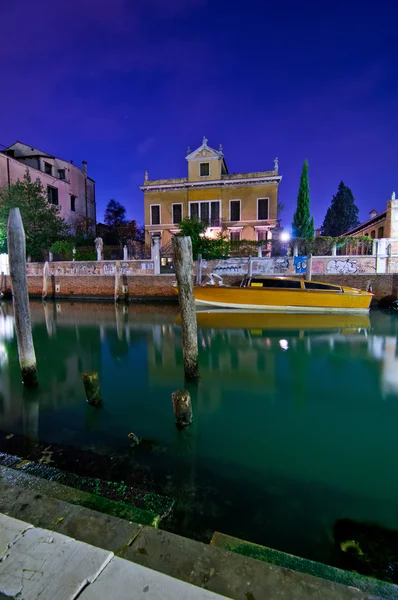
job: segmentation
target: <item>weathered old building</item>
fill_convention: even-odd
[[[370,219],[369,219],[348,231],[343,235],[350,236],[367,236],[372,239],[391,238],[398,238],[398,201],[396,198],[395,192],[393,192],[390,200],[387,202],[387,206],[385,211],[379,213],[375,210],[370,211]]]
[[[0,188],[14,183],[18,180],[22,180],[27,168],[33,181],[39,178],[48,196],[49,202],[60,207],[60,214],[72,227],[85,218],[90,219],[91,227],[95,232],[96,215],[95,182],[87,174],[87,163],[83,160],[81,168],[73,164],[20,142],[17,142],[0,152]]]
[[[229,174],[221,145],[218,151],[208,146],[208,139],[204,138],[202,145],[192,152],[188,149],[186,160],[188,164],[188,176],[184,178],[159,180],[149,180],[146,171],[144,184],[141,188],[144,193],[146,243],[149,244],[153,235],[161,235],[161,245],[166,246],[179,228],[179,224],[184,217],[197,217],[208,225],[207,235],[212,236],[223,230],[227,230],[232,240],[266,240],[272,238],[272,229],[278,225],[278,187],[282,177],[278,173],[278,159],[274,160],[274,169],[270,171]]]

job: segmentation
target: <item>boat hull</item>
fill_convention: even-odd
[[[341,292],[333,292],[301,289],[295,290],[284,290],[226,287],[198,287],[194,288],[195,301],[197,305],[204,306],[274,312],[315,313],[342,313],[367,314],[371,303],[372,294],[350,288]]]

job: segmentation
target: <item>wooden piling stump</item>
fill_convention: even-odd
[[[84,385],[86,396],[87,401],[90,405],[94,406],[98,406],[102,405],[102,402],[100,386],[99,376],[98,372],[94,371],[82,372],[82,380]]]
[[[173,247],[174,262],[178,288],[182,325],[182,341],[184,364],[184,371],[186,380],[195,381],[199,379],[198,355],[197,327],[195,301],[193,290],[193,270],[192,243],[190,237],[185,237],[175,236],[172,241]]]
[[[11,208],[9,215],[7,229],[7,234],[10,274],[12,289],[15,323],[19,360],[23,382],[26,387],[34,387],[38,385],[36,359],[33,341],[32,333],[28,291],[26,269],[26,253],[25,234],[19,208]]]
[[[184,389],[175,390],[172,394],[172,401],[176,424],[178,429],[182,430],[188,427],[192,424],[193,420],[193,416],[191,399],[190,395],[188,391]]]
[[[45,300],[48,294],[48,290],[49,270],[49,263],[46,261],[43,268],[43,285],[42,296],[42,300]]]

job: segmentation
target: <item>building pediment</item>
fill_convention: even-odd
[[[221,145],[218,151],[208,146],[208,141],[206,137],[204,137],[202,143],[203,144],[193,151],[188,150],[188,153],[185,158],[188,162],[197,160],[210,159],[215,159],[222,160],[224,157]]]

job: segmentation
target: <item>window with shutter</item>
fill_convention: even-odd
[[[151,224],[154,225],[159,225],[160,223],[160,205],[152,205],[151,208]]]
[[[233,221],[240,221],[241,218],[240,213],[240,200],[234,200],[230,202],[230,220]]]
[[[199,203],[191,203],[190,206],[190,218],[193,219],[196,217],[197,219],[199,216]]]
[[[58,204],[58,189],[50,186],[47,187],[48,195],[48,199],[49,203],[57,206]]]
[[[200,176],[209,176],[209,163],[207,162],[205,163],[200,163]]]
[[[220,225],[220,203],[217,201],[213,201],[215,202],[211,202],[211,218],[210,222],[211,226],[215,227],[219,227]]]
[[[269,199],[267,198],[259,198],[257,202],[258,202],[258,217],[257,215],[258,220],[267,220],[269,217]]]
[[[173,224],[178,224],[181,222],[182,218],[182,204],[173,204]]]

